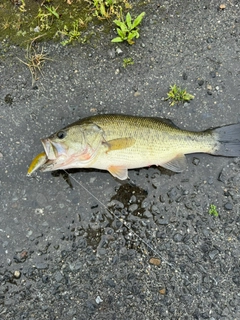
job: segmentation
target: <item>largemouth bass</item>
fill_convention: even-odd
[[[41,140],[46,154],[42,153],[35,158],[29,168],[28,175],[29,175],[40,167],[40,170],[44,172],[62,169],[77,168],[93,168],[107,170],[115,177],[121,180],[128,179],[128,169],[139,168],[154,165],[161,166],[175,172],[182,172],[186,167],[186,154],[197,153],[206,153],[214,155],[229,157],[236,157],[240,156],[240,123],[220,127],[200,132],[196,132],[179,129],[169,120],[158,118],[129,116],[127,115],[107,114],[105,115],[98,115],[85,118],[71,124],[52,135]]]

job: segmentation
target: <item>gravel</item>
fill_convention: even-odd
[[[153,1],[144,6],[146,14],[140,29],[140,37],[133,46],[110,43],[113,33],[101,33],[87,44],[64,47],[57,43],[40,44],[51,59],[44,64],[43,74],[33,86],[29,70],[16,57],[24,60],[25,50],[4,41],[0,45],[1,100],[0,129],[1,133],[0,148],[1,175],[0,186],[1,203],[0,226],[0,319],[76,319],[80,320],[93,319],[196,319],[227,320],[240,318],[240,299],[239,295],[240,277],[240,223],[239,212],[240,160],[200,154],[187,156],[188,168],[179,175],[157,167],[130,170],[128,181],[117,181],[107,172],[96,170],[70,170],[70,175],[59,173],[35,173],[30,179],[25,175],[32,158],[42,150],[40,138],[47,136],[64,126],[82,117],[99,113],[122,113],[170,118],[179,127],[197,131],[240,121],[239,105],[239,1],[225,2],[225,9],[220,9],[218,1]],[[189,103],[170,107],[165,99],[170,85],[179,84],[196,97]],[[210,204],[216,205],[219,216],[209,215]],[[133,58],[134,64],[123,68],[122,59]]]

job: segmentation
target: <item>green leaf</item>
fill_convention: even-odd
[[[104,3],[101,3],[100,8],[100,12],[103,17],[106,16],[106,12]]]
[[[131,20],[132,20],[130,13],[128,12],[126,16],[126,22],[129,30],[131,30],[132,26]]]
[[[129,31],[128,30],[126,24],[118,20],[114,20],[113,22],[119,27],[120,27],[123,32]]]
[[[111,42],[123,42],[124,41],[121,37],[117,37],[113,39],[112,38]]]
[[[141,22],[145,14],[145,12],[143,12],[133,21],[132,25],[132,29],[136,28],[136,26],[138,26]]]
[[[131,40],[136,37],[137,39],[139,37],[139,33],[136,31],[131,31],[128,36],[128,38],[127,36],[128,40]]]
[[[121,23],[122,24],[124,23],[119,20],[113,20],[113,21],[116,25],[120,27]]]
[[[140,38],[138,37],[140,36],[137,30],[136,34],[136,38]]]
[[[124,40],[126,37],[126,33],[121,30],[122,29],[117,28],[117,32],[120,37]]]

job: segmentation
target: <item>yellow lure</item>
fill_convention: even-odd
[[[44,164],[47,160],[47,157],[45,152],[41,152],[43,153],[38,154],[32,161],[29,167],[27,172],[27,176],[31,176],[31,174]]]

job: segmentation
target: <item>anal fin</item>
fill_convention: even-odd
[[[115,177],[116,177],[121,180],[126,180],[128,177],[128,170],[126,168],[118,166],[110,166],[108,169],[109,172]]]
[[[184,154],[178,154],[178,155],[169,161],[163,164],[161,164],[161,166],[169,170],[176,172],[181,172],[185,170],[187,166],[187,163],[186,158]]]

